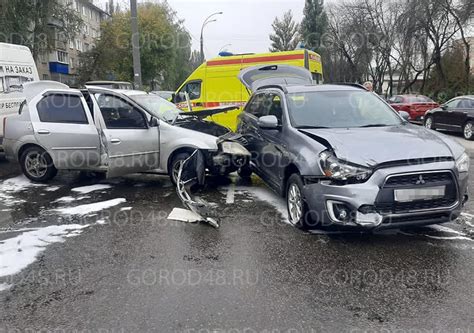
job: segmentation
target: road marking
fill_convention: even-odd
[[[235,200],[235,184],[232,184],[228,189],[226,199],[226,203],[229,204],[233,204]]]

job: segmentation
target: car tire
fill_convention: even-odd
[[[474,122],[470,121],[469,121],[465,123],[463,127],[463,135],[466,140],[474,140]]]
[[[435,130],[433,117],[429,116],[425,118],[424,122],[424,126],[425,128]]]
[[[247,164],[238,169],[238,175],[242,178],[247,179],[251,177],[252,173],[253,173],[251,168],[249,164]]]
[[[192,155],[186,152],[181,153],[177,154],[172,158],[169,169],[169,174],[171,182],[175,185],[177,184],[177,177],[180,164],[181,163],[183,162],[191,156]]]
[[[303,192],[303,182],[299,174],[293,174],[288,180],[286,188],[286,198],[289,222],[294,226],[300,229],[305,230],[309,229],[312,224],[312,220],[309,211]]]
[[[20,161],[20,166],[24,175],[29,179],[35,182],[43,183],[47,182],[52,179],[56,176],[58,171],[54,165],[51,156],[43,149],[39,147],[29,147],[21,154]]]

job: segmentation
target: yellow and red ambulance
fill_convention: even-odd
[[[246,88],[238,79],[238,75],[241,70],[248,67],[267,64],[282,64],[303,67],[309,70],[312,74],[314,82],[318,84],[322,83],[323,79],[322,63],[320,55],[314,52],[303,49],[293,51],[258,54],[248,54],[221,56],[207,61],[195,70],[179,88],[174,97],[174,102],[182,109],[188,111],[188,105],[185,98],[186,92],[189,97],[193,111],[198,111],[211,108],[238,105],[241,109],[212,116],[212,120],[233,130],[236,130],[237,124],[237,117],[250,96]]]

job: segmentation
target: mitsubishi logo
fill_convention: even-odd
[[[426,181],[424,180],[422,175],[420,175],[418,181],[417,179],[416,185],[422,185],[426,184]]]

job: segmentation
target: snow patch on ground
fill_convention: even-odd
[[[13,178],[7,179],[0,183],[0,202],[6,206],[12,206],[21,203],[25,202],[24,200],[14,197],[13,194],[20,192],[25,191],[33,187],[43,187],[46,185],[34,183],[32,182],[24,176],[18,176]]]
[[[89,196],[83,196],[75,198],[75,197],[68,196],[57,199],[57,200],[54,201],[54,203],[70,203],[76,201],[82,200],[90,198]]]
[[[112,188],[112,186],[110,185],[102,184],[98,184],[96,185],[86,186],[74,188],[70,191],[77,192],[83,194],[87,194],[95,191],[104,190]]]
[[[3,291],[7,290],[11,288],[11,285],[6,284],[4,283],[0,283],[0,292]]]
[[[128,211],[132,210],[132,207],[124,207],[119,210],[121,211]]]
[[[106,201],[88,204],[72,207],[60,208],[55,210],[57,213],[65,215],[78,215],[82,216],[101,211],[118,205],[126,202],[126,198],[119,198],[110,200]]]
[[[58,186],[53,186],[46,188],[45,191],[50,192],[54,192],[60,189],[62,187]]]
[[[64,242],[66,237],[71,237],[79,235],[89,225],[80,225],[73,224],[69,225],[59,225],[42,228],[31,231],[27,231],[17,236],[0,242],[0,277],[8,276],[16,274],[34,262],[39,254],[45,250],[47,246],[53,243],[60,243]]]

